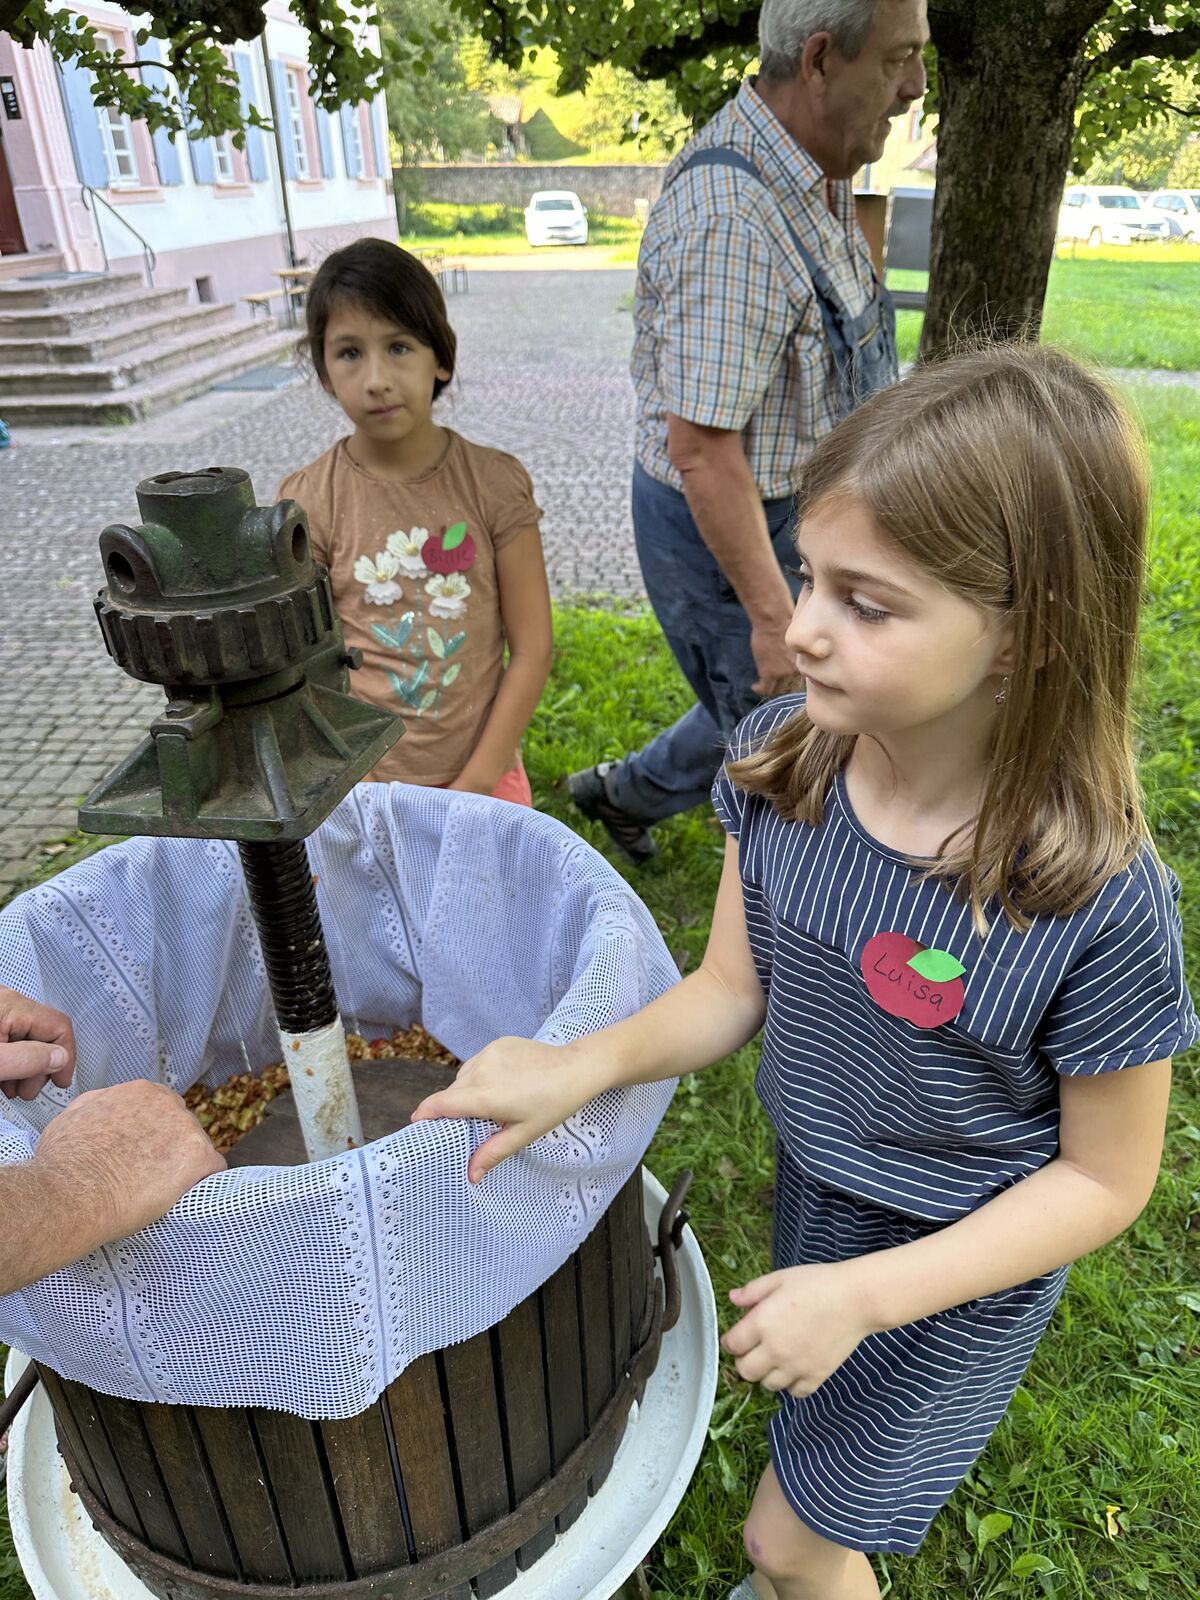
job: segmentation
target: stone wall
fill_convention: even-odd
[[[420,165],[421,199],[460,204],[500,203],[524,208],[535,189],[567,189],[575,191],[589,208],[612,215],[632,217],[637,197],[653,201],[660,193],[665,164],[562,165],[547,163],[484,163],[478,164],[426,164]],[[401,182],[400,169],[395,170],[398,190]]]

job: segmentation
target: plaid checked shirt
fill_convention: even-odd
[[[693,138],[667,169],[664,191],[651,212],[639,254],[631,371],[637,395],[636,458],[651,476],[680,490],[683,482],[667,457],[667,412],[700,425],[738,431],[763,500],[792,494],[797,467],[834,423],[834,367],[812,283],[788,233],[783,216],[809,251],[823,262],[848,310],[859,313],[875,295],[875,279],[868,248],[855,218],[851,183],[826,181],[815,160],[794,141],[747,79],[732,100]],[[751,158],[765,182],[729,167],[702,166],[671,180],[692,151],[713,146],[727,146]]]

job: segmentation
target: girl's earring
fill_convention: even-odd
[[[1002,707],[1006,702],[1008,694],[1008,677],[1006,674],[1002,680],[1001,687],[994,697],[995,704]]]

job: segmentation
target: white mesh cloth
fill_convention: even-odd
[[[318,1419],[358,1414],[418,1355],[470,1337],[499,1320],[575,1251],[641,1157],[670,1098],[671,1084],[609,1092],[474,1188],[464,1177],[469,1154],[489,1125],[456,1121],[418,1124],[353,1152],[306,1166],[229,1171],[200,1182],[158,1223],[0,1301],[0,1337],[70,1377],[126,1398],[178,1403],[263,1405]],[[501,1033],[561,1043],[629,1014],[674,983],[677,972],[646,908],[599,855],[561,824],[517,805],[419,787],[359,785],[308,842],[340,1005],[346,1025],[371,1037],[417,1020],[464,1059]],[[138,840],[112,847],[17,898],[0,916],[0,981],[60,1008],[74,1019],[79,1060],[72,1094],[135,1077],[159,1078],[177,1091],[279,1059],[278,1039],[235,846],[188,840]],[[32,1103],[0,1101],[0,1163],[28,1159],[40,1131],[70,1096],[51,1087]]]

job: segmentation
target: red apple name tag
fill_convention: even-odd
[[[924,1029],[933,1029],[954,1019],[962,1009],[965,997],[961,976],[965,968],[948,952],[924,947],[910,937],[898,932],[883,932],[872,937],[863,948],[860,965],[869,994],[884,1012]]]

